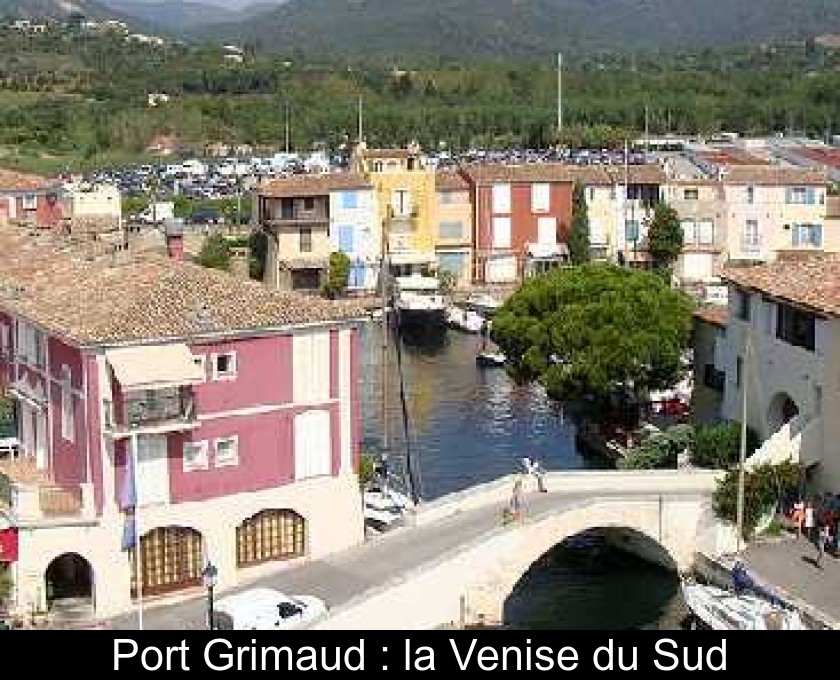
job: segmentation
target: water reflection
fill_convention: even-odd
[[[573,426],[563,416],[562,409],[550,401],[539,387],[514,385],[501,369],[479,369],[474,362],[481,342],[477,336],[449,332],[440,348],[431,348],[426,345],[401,345],[404,382],[412,441],[426,500],[515,472],[523,455],[539,460],[546,469],[578,469],[588,465],[575,449]],[[364,447],[373,450],[378,450],[382,435],[381,376],[381,325],[369,322],[361,330],[361,384]],[[405,452],[397,359],[393,338],[390,343],[387,394],[387,427],[392,460],[398,461]]]

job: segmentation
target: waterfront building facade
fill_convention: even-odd
[[[725,334],[718,341],[715,364],[725,375],[721,414],[727,420],[742,420],[743,389],[747,389],[747,422],[764,440],[760,457],[768,462],[792,459],[806,464],[811,469],[810,480],[816,491],[836,491],[840,486],[840,458],[833,444],[840,436],[837,419],[830,416],[840,409],[840,301],[835,284],[840,276],[840,260],[837,255],[816,254],[806,258],[782,258],[763,265],[724,268],[722,276],[729,286],[729,308]]]
[[[472,277],[473,223],[473,206],[470,185],[460,173],[454,170],[436,172],[435,184],[437,199],[437,226],[435,244],[438,271],[450,272],[458,286],[470,285]]]
[[[62,185],[60,181],[49,179],[35,175],[0,169],[0,220],[8,220],[9,222],[47,228],[59,226],[63,222],[64,212],[61,201]]]
[[[16,444],[0,453],[0,517],[16,539],[13,606],[21,612],[42,611],[65,597],[88,602],[98,617],[125,611],[140,597],[153,598],[201,586],[201,571],[210,562],[218,569],[218,587],[229,588],[279,565],[321,556],[359,543],[364,535],[357,479],[359,430],[358,349],[354,312],[322,300],[281,292],[220,272],[158,256],[89,260],[69,252],[66,244],[40,243],[4,233],[0,238],[4,285],[0,294],[0,366],[6,393],[14,401]]]
[[[567,237],[571,221],[574,172],[569,166],[558,164],[536,165],[478,165],[462,168],[461,172],[472,188],[474,217],[474,254],[473,277],[475,282],[507,284],[520,280],[526,276],[540,273],[568,261]]]

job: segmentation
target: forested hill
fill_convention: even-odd
[[[262,47],[286,52],[299,51],[310,54],[391,57],[423,55],[454,59],[530,57],[541,58],[557,51],[688,49],[801,38],[840,31],[840,2],[836,0],[424,0],[420,3],[397,0],[293,0],[247,21],[198,28],[194,36],[254,43]]]
[[[0,17],[27,19],[45,19],[49,18],[64,19],[75,13],[91,19],[100,19],[121,18],[102,4],[93,0],[0,0]]]

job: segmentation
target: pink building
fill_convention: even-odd
[[[59,225],[64,217],[60,197],[62,186],[60,181],[48,179],[38,176],[0,169],[0,220],[6,220],[29,224],[41,227],[51,227]]]
[[[202,568],[212,560],[222,589],[277,567],[277,562],[293,563],[349,547],[363,540],[363,523],[357,478],[359,429],[356,312],[325,301],[277,291],[212,270],[156,256],[123,261],[78,258],[54,242],[35,244],[8,230],[0,234],[0,365],[7,392],[14,398],[19,448],[0,457],[0,519],[16,533],[16,560],[11,566],[15,587],[14,604],[23,611],[48,607],[63,598],[85,598],[101,617],[127,610],[137,594],[138,573],[143,601],[200,586]],[[129,539],[140,535],[139,566]]]

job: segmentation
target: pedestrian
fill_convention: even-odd
[[[816,542],[817,538],[815,534],[816,527],[815,522],[815,515],[812,503],[809,500],[805,508],[805,529],[807,538],[812,542]]]
[[[817,542],[818,554],[815,564],[822,569],[821,563],[827,548],[831,540],[831,531],[829,526],[826,522],[822,527],[819,533]]]
[[[797,537],[801,539],[805,515],[805,505],[801,498],[794,503],[792,517],[796,527]]]
[[[536,478],[539,492],[544,493],[548,491],[545,485],[544,472],[541,466],[539,461],[534,461],[534,462],[531,468],[533,474]]]
[[[515,479],[509,508],[512,519],[518,519],[522,510],[523,501],[522,497],[523,493],[523,478],[521,474],[515,477]]]

